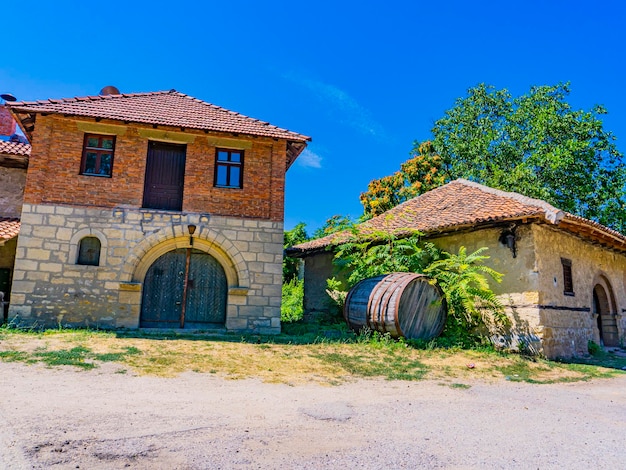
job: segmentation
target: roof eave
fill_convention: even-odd
[[[578,218],[574,216],[565,216],[556,227],[559,229],[568,232],[580,238],[613,250],[622,253],[626,253],[626,237],[618,232],[612,230],[588,220],[582,218]]]

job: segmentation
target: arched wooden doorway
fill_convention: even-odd
[[[597,319],[597,325],[599,332],[601,343],[605,346],[619,346],[619,337],[615,312],[615,303],[610,285],[606,279],[602,278],[594,287],[593,292],[593,311]]]
[[[202,328],[224,325],[226,314],[227,292],[227,279],[223,268],[215,258],[204,252],[190,248],[173,250],[162,255],[151,265],[146,274],[143,289],[140,327],[149,328]]]

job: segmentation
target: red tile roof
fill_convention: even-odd
[[[0,243],[6,241],[10,240],[18,235],[20,227],[20,219],[14,218],[8,218],[0,217]]]
[[[31,151],[31,146],[25,143],[17,142],[6,141],[0,140],[0,154],[12,155],[25,156],[29,156]]]
[[[36,101],[8,102],[6,104],[15,114],[27,116],[32,113],[47,113],[124,121],[129,122],[222,132],[237,133],[283,139],[290,141],[305,142],[310,141],[310,137],[277,127],[270,124],[226,109],[189,96],[174,90],[155,92],[89,96],[64,99],[52,99]]]
[[[450,232],[464,228],[487,225],[498,222],[529,218],[535,218],[554,225],[577,234],[585,233],[588,238],[594,236],[622,251],[626,251],[626,237],[620,233],[589,220],[562,211],[541,200],[529,198],[514,192],[506,192],[462,179],[458,179],[399,205],[382,214],[359,225],[359,230],[363,233],[378,231],[394,232],[399,235],[417,230],[427,235]],[[290,255],[297,256],[325,249],[329,246],[339,244],[350,238],[350,232],[341,232],[294,246],[287,251]]]

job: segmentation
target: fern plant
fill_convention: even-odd
[[[505,324],[507,320],[502,303],[489,287],[488,277],[500,283],[503,275],[482,263],[490,257],[482,254],[487,248],[483,247],[468,255],[466,248],[461,246],[457,255],[443,251],[439,251],[439,259],[435,260],[426,267],[423,272],[436,280],[444,292],[452,314],[462,319],[470,328],[483,324],[493,330]]]
[[[460,247],[458,254],[452,254],[437,248],[433,243],[421,241],[421,233],[416,231],[407,237],[406,232],[383,231],[363,233],[353,226],[349,239],[340,245],[334,247],[335,251],[334,263],[338,272],[343,272],[346,277],[348,289],[361,280],[394,272],[414,272],[426,274],[439,284],[445,295],[452,321],[447,323],[457,330],[463,330],[468,333],[477,331],[477,327],[486,326],[491,335],[506,324],[507,320],[502,303],[489,287],[489,279],[499,283],[503,275],[482,263],[490,257],[483,254],[488,248],[481,248],[468,255],[465,247]],[[329,284],[329,294],[335,300],[343,298],[339,295],[339,282],[333,277]]]

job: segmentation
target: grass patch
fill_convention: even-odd
[[[624,350],[621,351],[621,354],[617,354],[613,351],[598,350],[594,352],[594,354],[587,357],[579,358],[573,358],[566,361],[562,361],[573,365],[575,364],[579,365],[598,366],[620,370],[626,370],[626,357],[624,357]]]
[[[472,388],[470,387],[472,386],[467,384],[461,383],[452,383],[450,384],[445,384],[443,385],[447,385],[451,388],[456,389],[462,389],[464,390]]]
[[[442,348],[431,343],[418,345],[371,332],[355,335],[343,324],[307,324],[295,322],[284,326],[284,333],[276,336],[238,335],[211,332],[204,334],[165,332],[70,330],[26,331],[4,328],[0,329],[0,360],[7,362],[42,363],[49,367],[64,365],[89,370],[104,362],[114,362],[122,365],[123,373],[172,377],[184,372],[207,373],[233,379],[256,377],[263,381],[292,384],[311,382],[332,385],[360,378],[375,378],[412,381],[428,379],[446,382],[451,388],[465,388],[465,382],[473,380],[492,381],[510,380],[541,384],[586,380],[609,377],[622,373],[623,359],[610,354],[605,357],[595,356],[586,360],[595,363],[565,363],[526,358],[518,355],[500,353],[489,347],[465,350],[458,347]]]
[[[26,352],[22,351],[0,351],[0,359],[4,362],[26,362],[29,356]]]
[[[31,355],[37,360],[39,360],[49,366],[59,366],[63,365],[79,367],[85,369],[91,369],[96,366],[90,362],[85,362],[87,355],[90,351],[82,346],[78,346],[68,350],[42,351],[36,351]]]

